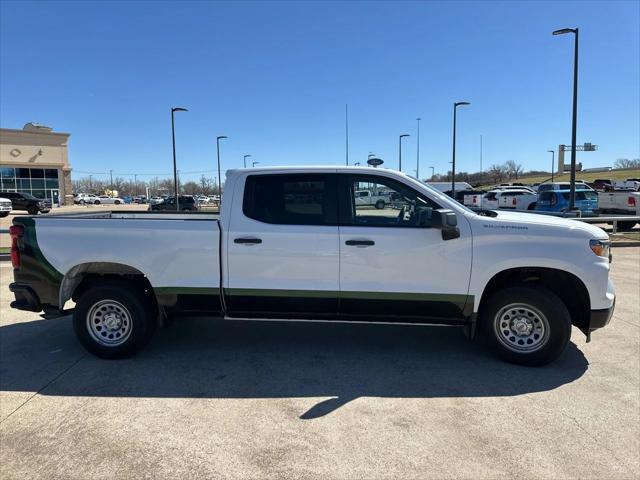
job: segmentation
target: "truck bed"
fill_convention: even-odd
[[[107,211],[98,213],[72,213],[68,214],[16,217],[13,224],[24,225],[26,248],[22,261],[28,265],[29,278],[22,279],[20,271],[16,273],[16,281],[45,285],[40,303],[62,308],[75,276],[99,263],[115,273],[126,268],[145,276],[157,295],[177,295],[209,293],[217,297],[220,285],[220,230],[217,215],[206,213],[175,213]]]

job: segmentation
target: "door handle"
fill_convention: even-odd
[[[344,243],[349,246],[354,246],[363,247],[372,246],[376,243],[375,242],[371,240],[348,240]]]
[[[262,239],[258,238],[250,237],[252,238],[238,238],[234,239],[234,243],[239,244],[253,245],[262,243]]]

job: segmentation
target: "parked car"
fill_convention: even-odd
[[[146,204],[148,203],[147,198],[146,196],[142,195],[138,195],[133,197],[133,202],[137,204]]]
[[[111,197],[106,195],[102,195],[98,197],[101,204],[107,204],[105,205],[112,204],[119,205],[125,203],[123,199],[118,197]]]
[[[31,311],[45,311],[48,317],[60,316],[67,301],[73,299],[73,329],[84,348],[103,358],[129,357],[149,342],[160,317],[201,314],[229,319],[289,319],[450,325],[464,327],[471,338],[480,329],[492,351],[506,360],[527,365],[540,365],[556,359],[567,347],[574,324],[588,336],[608,323],[614,311],[615,291],[610,279],[609,237],[602,229],[576,220],[503,211],[477,214],[438,191],[402,173],[387,169],[330,166],[229,170],[221,213],[157,215],[139,212],[13,218],[11,230],[14,282],[9,286],[15,297],[11,307]],[[357,208],[353,187],[362,183],[378,184],[403,204],[402,210]]]
[[[598,209],[601,214],[618,214],[630,216],[640,216],[640,192],[636,192],[632,190],[615,190],[606,192],[598,192]],[[632,220],[627,221],[617,221],[618,230],[627,231],[633,229],[637,222]]]
[[[2,197],[0,197],[0,218],[8,216],[11,211],[12,211],[12,203],[10,199]]]
[[[391,203],[390,194],[389,192],[374,192],[367,190],[355,190],[355,202],[356,206],[371,206],[377,209],[382,209]]]
[[[179,211],[198,211],[198,205],[193,196],[188,196],[179,196]],[[150,205],[150,210],[155,211],[176,211],[175,197],[169,197],[161,203],[153,204]]]
[[[547,183],[543,183],[539,185],[537,191],[538,193],[550,190],[570,190],[570,182],[552,182]],[[583,181],[575,181],[576,189],[589,190],[594,190],[593,188]]]
[[[499,208],[503,209],[520,210],[535,210],[538,194],[528,189],[523,189],[519,190],[515,189],[510,189],[502,192],[499,199]]]
[[[150,205],[152,205],[160,203],[164,201],[165,200],[161,197],[157,196],[152,196],[149,201]]]
[[[564,212],[568,210],[570,198],[570,190],[548,190],[539,193],[535,209],[536,211],[553,212]],[[576,189],[575,194],[575,207],[580,211],[582,216],[594,216],[598,214],[598,194],[591,189]]]
[[[49,212],[52,206],[51,200],[38,198],[28,193],[16,192],[0,192],[0,196],[10,200],[12,204],[12,209],[15,210],[27,211],[28,215],[35,215],[39,213],[45,213]]]
[[[101,198],[96,195],[90,194],[78,194],[74,199],[74,203],[81,204],[79,205],[92,204],[99,205],[101,202]]]
[[[518,187],[520,188],[514,188],[502,189],[502,187],[499,189],[493,189],[486,193],[482,199],[482,208],[491,210],[501,208],[501,197],[504,196],[512,196],[510,197],[521,195],[533,195],[533,197],[526,197],[529,198],[537,199],[537,197],[533,191],[529,189]]]

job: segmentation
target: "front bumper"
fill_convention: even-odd
[[[612,317],[615,307],[615,297],[613,303],[609,308],[604,309],[590,310],[589,325],[587,329],[580,329],[585,333],[587,340],[585,341],[590,342],[591,338],[591,333],[596,330],[605,327],[610,321]]]
[[[613,304],[610,308],[606,309],[596,310],[591,310],[590,315],[590,319],[589,326],[590,330],[594,330],[605,327],[610,321],[614,311],[615,305],[615,299]]]
[[[10,304],[11,308],[15,308],[21,310],[40,312],[43,308],[37,295],[33,289],[29,285],[15,282],[9,285],[9,290],[15,294],[15,300]]]

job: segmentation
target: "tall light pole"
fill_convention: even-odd
[[[220,197],[220,201],[222,197],[221,182],[221,176],[220,155],[220,143],[219,143],[221,139],[226,139],[229,137],[225,136],[217,136],[216,139],[217,155],[217,159],[218,181],[218,188]]]
[[[174,184],[174,191],[175,199],[176,211],[179,211],[179,204],[177,172],[176,153],[175,137],[174,116],[174,112],[185,111],[189,111],[185,108],[177,107],[171,107],[171,120],[172,134],[173,156],[173,162]]]
[[[453,137],[452,160],[452,182],[451,195],[455,200],[455,172],[456,150],[456,122],[457,106],[463,106],[470,105],[470,102],[454,102],[453,129]]]
[[[256,166],[255,165],[260,163],[259,161],[255,161],[253,162],[252,163],[252,168]]]
[[[554,179],[554,175],[555,157],[555,151],[553,150],[549,150],[546,152],[551,153],[552,153],[551,174],[551,180],[553,183]]]
[[[577,98],[578,76],[578,55],[579,33],[579,29],[564,28],[553,32],[553,35],[559,35],[573,33],[574,35],[574,62],[573,95],[572,129],[571,162],[570,189],[570,196],[568,210],[570,211],[575,210],[575,187],[576,165],[576,141],[577,119]]]
[[[94,176],[90,174],[89,177],[89,193],[93,192],[92,191],[92,176]]]
[[[421,118],[419,116],[417,119],[416,117],[417,125],[417,140],[416,161],[416,177],[419,181],[419,174],[420,152],[420,122]]]
[[[346,163],[347,167],[349,164],[349,135],[348,114],[348,104],[345,104],[345,145]]]
[[[411,135],[407,134],[402,134],[400,135],[399,136],[399,171],[402,171],[402,139]]]
[[[138,191],[137,174],[134,174],[135,190],[135,195],[137,195]]]
[[[250,155],[244,155],[243,158],[243,162],[244,168],[248,168],[246,166],[246,159],[252,156],[252,155],[248,154]]]
[[[432,172],[431,180],[432,178],[432,181],[435,175],[435,168],[432,166],[428,167],[431,168]]]

